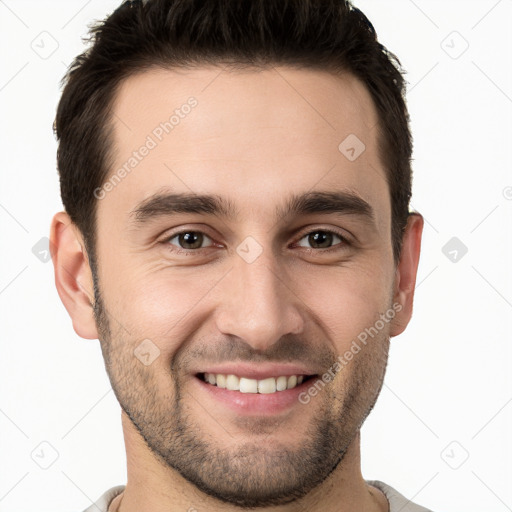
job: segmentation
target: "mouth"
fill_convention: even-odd
[[[250,378],[246,376],[229,373],[200,372],[195,374],[191,382],[193,393],[196,394],[197,400],[214,413],[219,409],[229,411],[237,416],[254,417],[266,417],[289,413],[298,408],[308,407],[300,398],[318,375],[309,375],[301,374],[268,376],[269,374],[259,375],[259,379]]]
[[[201,372],[196,374],[197,378],[211,386],[229,391],[247,394],[275,394],[294,389],[302,385],[306,382],[316,377],[316,375],[303,375],[305,374],[273,376],[260,379],[255,379],[238,375],[229,374]]]

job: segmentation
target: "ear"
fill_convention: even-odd
[[[391,336],[396,336],[400,334],[404,331],[410,320],[412,315],[414,293],[421,246],[421,238],[424,222],[423,217],[418,213],[410,213],[408,219],[403,239],[400,259],[396,271],[395,279],[394,298],[393,303],[397,303],[401,305],[401,309],[396,312],[395,316],[391,322]]]
[[[79,230],[72,222],[67,212],[59,212],[53,216],[50,232],[50,247],[54,269],[56,287],[61,300],[72,320],[74,330],[80,337],[88,339],[97,339],[98,335],[92,307],[94,299],[92,274],[90,268],[84,242]]]

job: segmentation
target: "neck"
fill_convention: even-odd
[[[153,455],[136,429],[123,411],[122,420],[127,457],[127,482],[125,490],[112,504],[108,511],[125,512],[175,512],[208,510],[210,512],[243,512],[243,508],[222,502],[205,494],[174,470],[165,466]],[[368,512],[385,512],[389,511],[387,500],[381,491],[367,484],[363,479],[360,468],[360,436],[358,432],[350,445],[342,461],[326,480],[301,499],[284,505],[258,508],[258,512],[302,512],[306,510],[328,512],[346,512],[357,510]]]

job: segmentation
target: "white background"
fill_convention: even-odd
[[[383,480],[409,498],[436,511],[512,511],[512,459],[511,312],[512,178],[511,174],[512,108],[512,1],[355,0],[375,26],[381,42],[397,54],[408,73],[408,102],[415,141],[413,207],[423,214],[426,221],[413,320],[404,334],[393,339],[387,376],[379,401],[362,430],[362,462],[364,478]],[[109,487],[126,482],[126,464],[119,409],[105,372],[98,341],[78,338],[55,290],[52,262],[41,262],[31,249],[48,234],[51,216],[61,208],[52,124],[60,92],[59,81],[75,55],[83,51],[82,40],[91,21],[103,18],[117,6],[118,1],[28,1],[0,0],[0,142],[0,209],[2,261],[0,268],[1,345],[0,374],[0,511],[82,511]],[[441,249],[455,236],[469,249],[453,263]],[[52,461],[54,449],[59,456],[47,470],[39,467]]]

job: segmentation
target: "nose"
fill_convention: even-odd
[[[300,309],[306,307],[293,291],[293,284],[286,276],[286,272],[276,266],[271,255],[267,257],[264,252],[256,261],[249,263],[235,255],[233,267],[222,283],[221,300],[216,313],[216,325],[220,332],[229,335],[237,336],[255,349],[263,351],[267,350],[283,336],[291,334],[299,334],[303,332],[304,319]]]

